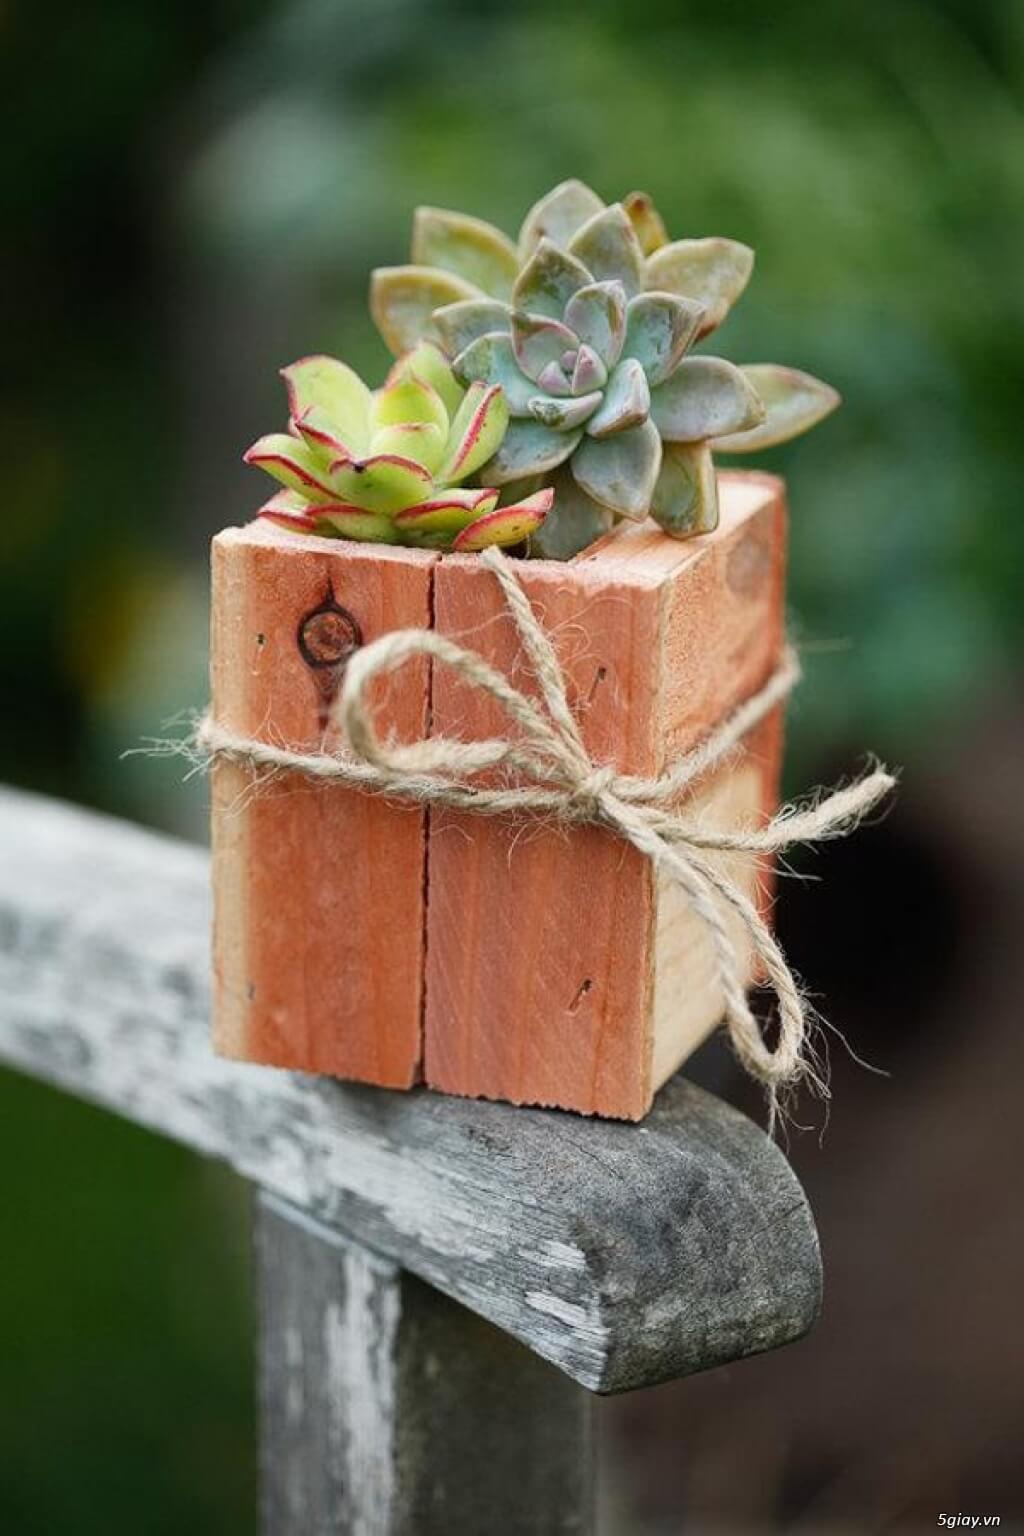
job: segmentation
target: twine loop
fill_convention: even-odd
[[[392,797],[491,815],[539,815],[604,826],[647,857],[657,872],[681,888],[709,934],[730,1042],[746,1070],[765,1085],[774,1111],[779,1092],[814,1074],[808,1049],[807,1006],[780,947],[753,901],[711,855],[730,851],[762,856],[848,833],[894,788],[895,778],[881,766],[802,807],[784,807],[766,825],[720,830],[687,813],[680,796],[735,751],[745,736],[787,696],[799,678],[798,660],[789,649],[766,682],[705,740],[656,778],[632,776],[590,759],[568,700],[565,676],[551,642],[537,618],[509,559],[490,548],[479,559],[498,581],[540,696],[535,702],[478,654],[431,630],[403,630],[383,635],[352,655],[334,711],[350,752],[306,754],[236,735],[205,717],[194,743],[205,758],[226,757],[260,769],[294,771]],[[492,696],[519,731],[515,736],[467,741],[436,736],[407,745],[380,737],[372,718],[368,694],[370,683],[423,656],[452,669],[469,685]],[[745,965],[731,931],[738,925],[748,941],[762,975],[778,1000],[778,1039],[768,1045],[745,997]]]

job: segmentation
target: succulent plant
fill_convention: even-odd
[[[639,192],[609,206],[580,181],[568,181],[548,193],[527,213],[516,245],[499,230],[477,219],[439,209],[419,208],[414,219],[412,265],[375,271],[371,285],[371,311],[386,342],[397,351],[427,336],[440,343],[461,383],[503,387],[511,419],[507,434],[482,473],[490,483],[518,489],[551,481],[556,507],[533,543],[534,552],[566,559],[622,517],[640,519],[649,514],[677,538],[711,530],[719,517],[712,451],[752,452],[805,431],[838,405],[837,393],[807,374],[768,365],[739,367],[721,358],[687,355],[691,347],[718,326],[748,283],[754,252],[736,241],[718,238],[671,241],[649,196]]]
[[[426,339],[396,362],[382,388],[373,392],[345,363],[326,356],[307,357],[282,370],[290,406],[289,431],[261,437],[245,454],[245,461],[262,468],[285,487],[260,509],[260,515],[294,531],[367,541],[469,551],[522,542],[542,525],[553,498],[553,490],[541,489],[514,504],[499,506],[499,488],[464,484],[498,449],[509,424],[508,410],[501,387],[478,382],[462,388],[439,347]]]

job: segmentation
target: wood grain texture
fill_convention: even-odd
[[[788,1342],[806,1332],[819,1308],[820,1264],[814,1227],[803,1194],[780,1150],[740,1114],[677,1077],[665,1087],[643,1127],[414,1092],[396,1093],[223,1060],[209,1048],[208,858],[202,850],[22,793],[2,792],[0,813],[0,1059],[230,1164],[247,1178],[412,1271],[592,1389],[613,1392],[678,1376]]]
[[[648,861],[606,829],[514,825],[440,809],[429,822],[425,1078],[444,1091],[637,1119],[646,1114],[656,1088],[722,1016],[706,933],[677,892],[658,882]],[[655,775],[697,743],[762,684],[779,658],[783,637],[785,510],[781,482],[763,475],[722,477],[722,520],[715,534],[675,543],[651,525],[623,525],[571,563],[529,562],[517,572],[559,655],[585,743],[593,759],[635,774]],[[496,582],[472,557],[449,557],[434,569],[434,628],[478,650],[526,692],[536,693]],[[712,825],[759,820],[774,809],[778,785],[780,721],[776,715],[700,793],[697,807]],[[498,706],[443,669],[434,669],[432,731],[471,738],[509,732]],[[726,861],[741,885],[754,895],[764,870],[753,857],[735,855]]]
[[[590,1531],[592,1399],[581,1388],[492,1325],[474,1316],[395,1264],[345,1240],[286,1203],[264,1195],[257,1212],[260,1310],[260,1380],[263,1536],[450,1536],[499,1530],[502,1536],[569,1536]]]
[[[416,1080],[420,1062],[424,911],[425,812],[291,774],[255,785],[251,770],[222,760],[212,773],[213,878],[215,891],[213,1024],[216,1047],[228,1056],[404,1087]],[[367,642],[390,629],[430,626],[431,554],[294,536],[259,522],[221,533],[213,542],[212,709],[221,726],[305,751],[338,744],[324,733],[324,719],[343,666],[312,666],[298,643],[302,620],[333,600],[345,613],[328,610],[337,625],[354,619],[353,640]],[[398,738],[415,739],[427,732],[429,672],[425,662],[405,667],[387,689],[387,715]]]

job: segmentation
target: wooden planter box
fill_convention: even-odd
[[[213,769],[214,933],[214,1040],[229,1056],[402,1088],[421,1080],[440,1090],[639,1120],[659,1087],[716,1024],[722,1012],[706,933],[678,890],[659,881],[642,855],[601,827],[559,828],[400,805],[294,774],[255,784],[253,771],[222,760]],[[536,611],[555,642],[589,753],[625,771],[653,775],[684,753],[763,683],[778,661],[783,640],[785,509],[782,482],[759,473],[721,476],[722,518],[715,534],[675,543],[650,525],[623,525],[570,563],[526,562],[517,568]],[[474,558],[295,536],[259,523],[219,534],[213,545],[212,697],[215,720],[229,729],[305,751],[332,746],[323,724],[350,648],[395,628],[431,626],[486,656],[523,688],[531,687],[496,581]],[[387,681],[378,706],[397,736],[507,734],[508,724],[490,700],[469,691],[447,668],[409,665]],[[698,788],[696,799],[709,821],[725,826],[770,815],[776,807],[782,733],[778,711],[749,736],[737,757]],[[737,881],[767,905],[772,876],[763,859],[726,855]]]

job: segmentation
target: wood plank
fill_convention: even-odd
[[[807,1203],[781,1151],[744,1117],[677,1076],[664,1088],[643,1127],[414,1092],[402,1094],[220,1059],[209,1045],[209,860],[202,850],[30,795],[0,791],[0,1059],[232,1165],[239,1173],[423,1277],[591,1389],[615,1392],[684,1374],[788,1342],[812,1325],[819,1301],[820,1259]]]
[[[711,980],[707,939],[684,900],[655,881],[649,862],[608,831],[597,828],[522,827],[444,810],[432,812],[429,835],[425,1069],[427,1083],[448,1092],[564,1107],[636,1120],[648,1110],[654,1090],[721,1017],[721,998]],[[649,525],[624,525],[568,565],[530,561],[518,573],[559,654],[586,746],[594,759],[636,774],[656,774],[695,744],[766,679],[781,650],[785,512],[781,484],[772,477],[739,475],[722,478],[722,521],[714,535],[675,543]],[[528,692],[535,693],[496,582],[470,557],[448,557],[435,569],[435,628],[478,650]],[[777,719],[700,792],[709,819],[771,813],[777,792],[779,727]],[[440,668],[434,671],[432,730],[471,737],[509,731],[498,707]],[[732,857],[742,883],[753,893],[761,871],[754,860]]]
[[[213,1025],[216,1048],[228,1056],[404,1087],[416,1080],[420,1059],[424,921],[425,815],[422,811],[289,774],[257,783],[251,770],[223,760],[213,768],[214,974]],[[306,751],[339,745],[324,725],[341,676],[348,647],[405,626],[429,627],[432,554],[292,535],[262,522],[220,533],[213,542],[212,704],[215,720],[231,730]],[[417,739],[427,728],[429,668],[418,662],[402,670],[387,686],[387,716],[400,739]]]
[[[264,1196],[257,1209],[260,1309],[260,1379],[263,1536],[474,1536],[498,1528],[503,1536],[582,1536],[590,1530],[592,1398],[517,1342],[387,1260],[347,1241],[286,1203]]]

